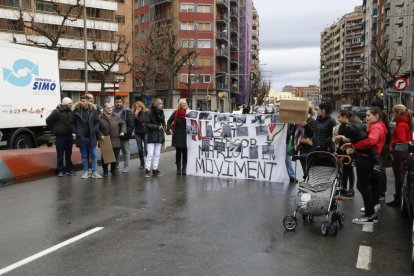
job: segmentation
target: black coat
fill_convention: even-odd
[[[165,126],[165,119],[163,111],[160,112],[153,108],[148,112],[147,113],[146,123],[146,127],[148,130],[148,135],[147,142],[150,143],[161,143],[161,144],[165,142],[165,136],[164,132]],[[163,128],[160,129],[160,124]],[[164,118],[162,119],[159,118]]]
[[[75,108],[73,112],[72,121],[72,127],[73,131],[76,135],[76,146],[79,147],[82,145],[85,135],[85,128],[84,123],[82,119],[82,112],[88,112],[88,119],[86,123],[88,124],[90,131],[90,137],[92,146],[97,146],[97,135],[99,138],[102,134],[99,129],[100,123],[98,116],[98,112],[94,104],[88,104],[88,108],[86,110],[81,108],[79,104],[75,104]]]
[[[179,148],[187,147],[186,139],[187,137],[186,130],[186,119],[178,116],[176,121],[176,125],[173,126],[174,118],[177,111],[176,109],[170,117],[167,122],[167,127],[173,131],[172,142],[172,147]]]
[[[64,108],[60,103],[54,111],[46,118],[46,123],[48,127],[52,132],[54,135],[59,136],[71,136],[72,134],[72,128],[71,124],[72,116],[72,111],[73,110]]]
[[[134,129],[134,133],[137,134],[143,134],[148,132],[147,127],[146,129],[145,123],[147,116],[147,112],[140,111],[137,117],[135,117],[134,122],[135,127]]]
[[[315,150],[319,150],[333,152],[334,150],[334,146],[332,140],[333,133],[333,129],[336,125],[336,121],[329,115],[326,116],[322,118],[318,117],[316,121],[316,126],[313,137],[313,145]]]

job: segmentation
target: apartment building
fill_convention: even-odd
[[[318,104],[320,100],[320,91],[319,86],[315,85],[301,86],[297,86],[287,85],[283,87],[282,92],[287,92],[291,93],[295,97],[304,98],[311,102],[315,104]]]
[[[251,69],[254,76],[258,75],[259,71],[259,67],[260,59],[259,61],[260,46],[259,39],[260,29],[259,14],[257,10],[253,7],[253,21],[252,26],[253,30],[252,33],[252,67]]]
[[[188,98],[191,108],[202,110],[214,110],[218,109],[228,111],[241,102],[245,101],[246,96],[250,91],[250,78],[240,78],[250,74],[251,62],[250,58],[251,42],[251,24],[245,23],[252,12],[251,0],[199,0],[195,1],[137,0],[135,7],[135,33],[138,38],[155,23],[164,22],[170,25],[177,37],[177,47],[182,47],[197,52],[197,58],[190,64],[186,64],[182,67],[174,81],[172,96],[172,103],[176,103],[179,98]],[[144,99],[148,103],[153,97],[160,97],[166,99],[170,96],[165,84],[153,80],[144,88],[143,83],[136,85],[134,97]]]
[[[357,6],[353,12],[347,14],[327,28],[321,34],[321,58],[320,87],[323,100],[331,101],[338,108],[341,104],[350,103],[355,105],[359,105],[367,100],[367,94],[364,89],[363,54],[363,44],[361,39],[363,34],[363,19],[362,6]]]
[[[24,19],[27,23],[33,18],[31,25],[37,25],[51,33],[56,32],[63,19],[56,13],[56,5],[65,10],[70,6],[76,5],[76,2],[68,0],[60,0],[55,2],[39,0],[0,0],[0,40],[24,44],[50,45],[51,43],[46,37],[38,34],[19,24],[19,10],[23,11]],[[60,72],[62,97],[71,97],[76,101],[86,91],[85,80],[85,75],[83,27],[84,25],[82,5],[71,12],[72,17],[79,13],[80,18],[74,21],[67,21],[64,30],[58,42],[58,46],[60,61]],[[127,40],[132,41],[131,35],[124,31],[120,34],[118,32],[120,24],[125,24],[132,18],[126,14],[127,7],[123,12],[118,11],[118,7],[127,4],[110,1],[98,0],[91,0],[86,2],[87,26],[87,34],[88,40],[87,44],[89,60],[92,54],[92,50],[105,53],[109,52],[116,47],[116,39],[121,35]],[[110,98],[119,93],[127,98],[127,93],[132,92],[132,78],[120,74],[122,65],[116,63],[106,80],[107,96]],[[101,85],[99,76],[89,68],[87,90],[98,97],[101,90]],[[94,68],[99,68],[98,63],[92,62]]]

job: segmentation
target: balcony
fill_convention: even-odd
[[[216,90],[228,90],[228,85],[227,83],[217,82],[216,85]]]
[[[27,0],[0,0],[0,7],[16,8],[17,9],[21,8],[24,10],[30,9],[31,7],[31,1]]]
[[[168,3],[173,3],[173,0],[154,0],[154,5],[160,5]]]
[[[227,25],[228,21],[228,16],[225,14],[219,14],[221,15],[217,15],[216,20],[217,25],[219,25],[223,26]]]
[[[228,58],[229,54],[228,48],[225,48],[221,49],[217,49],[216,52],[216,56],[222,58]]]
[[[237,10],[231,10],[230,15],[232,19],[236,19],[237,20],[239,16],[239,14]]]
[[[228,33],[226,32],[217,32],[216,35],[216,40],[219,41],[223,41],[227,42],[228,40]]]
[[[216,6],[218,7],[222,7],[227,8],[229,3],[229,1],[227,0],[216,0]]]

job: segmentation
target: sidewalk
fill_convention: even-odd
[[[0,150],[0,186],[10,185],[56,175],[56,152],[54,147],[41,147],[41,148],[13,150]],[[75,169],[82,169],[82,162],[79,149],[73,146],[72,161]],[[131,158],[136,158],[138,152],[136,143],[132,141],[130,145],[131,154]],[[97,148],[97,157],[99,162],[101,158],[101,153],[99,148]],[[171,147],[167,147],[163,151],[175,150]]]

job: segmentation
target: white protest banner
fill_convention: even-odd
[[[286,151],[286,141],[287,125],[278,123],[277,114],[237,114],[191,111],[186,115],[187,125],[187,143],[188,151],[187,174],[200,176],[262,180],[274,182],[283,182],[288,179],[285,161]]]

